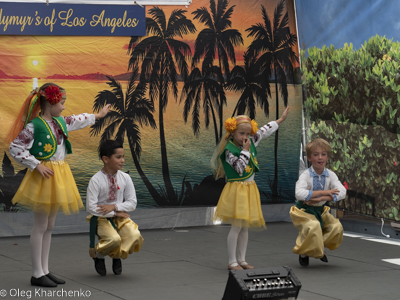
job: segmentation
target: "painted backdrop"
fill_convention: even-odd
[[[216,144],[225,133],[222,122],[230,116],[245,113],[254,118],[260,126],[280,117],[286,106],[291,106],[290,116],[280,129],[278,135],[272,136],[260,145],[258,159],[262,170],[256,177],[263,203],[294,202],[294,187],[298,174],[301,132],[301,88],[299,77],[299,58],[293,1],[252,1],[200,0],[189,6],[146,6],[146,37],[30,36],[0,36],[0,125],[0,141],[4,138],[14,117],[36,81],[39,86],[47,82],[55,82],[67,90],[66,115],[97,111],[107,103],[112,103],[112,111],[106,118],[91,127],[69,134],[74,153],[67,158],[83,199],[85,198],[88,180],[103,166],[96,153],[100,140],[110,138],[121,140],[124,144],[126,161],[124,171],[130,174],[137,190],[139,208],[150,207],[216,205],[224,182],[213,180],[210,160]],[[8,145],[2,142],[0,146],[3,164],[0,180],[0,204],[5,211],[24,211],[19,207],[13,207],[10,202],[26,169],[22,168],[8,155]]]
[[[296,1],[296,9],[298,17],[299,42],[302,48],[302,66],[305,94],[305,105],[308,123],[307,138],[321,137],[326,139],[332,144],[333,148],[329,166],[348,187],[348,197],[337,206],[342,209],[364,215],[396,221],[400,221],[400,192],[399,188],[400,174],[399,157],[400,137],[400,42],[400,22],[399,18],[400,8],[396,1],[332,0],[327,1],[309,0]]]

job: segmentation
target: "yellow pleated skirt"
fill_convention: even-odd
[[[42,161],[41,164],[53,170],[54,175],[49,178],[43,178],[41,174],[36,170],[32,171],[28,170],[23,179],[18,190],[12,199],[12,203],[21,205],[35,212],[39,212],[48,214],[55,211],[61,211],[67,215],[79,212],[80,209],[84,207],[74,179],[68,163],[64,161],[51,161]]]
[[[255,181],[235,181],[233,182],[227,182],[220,196],[213,219],[213,221],[218,221],[239,227],[243,227],[255,230],[261,230],[266,229],[266,226],[261,207],[260,194]]]

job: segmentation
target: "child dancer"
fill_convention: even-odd
[[[30,245],[33,273],[31,279],[31,286],[55,287],[59,284],[65,284],[64,280],[58,278],[49,272],[48,262],[51,242],[51,236],[57,212],[61,210],[64,214],[77,213],[83,206],[82,202],[68,163],[64,161],[67,154],[72,153],[71,144],[68,138],[68,131],[80,129],[95,123],[95,119],[103,118],[110,110],[110,105],[105,106],[98,114],[84,114],[61,117],[61,113],[65,109],[66,93],[64,89],[53,83],[47,83],[33,91],[25,101],[7,137],[7,142],[12,141],[9,150],[11,155],[17,163],[29,168],[21,184],[12,201],[14,204],[18,203],[34,211],[34,222],[30,239]]]
[[[143,239],[139,232],[137,224],[134,223],[127,212],[135,210],[137,204],[137,200],[134,186],[129,175],[120,171],[123,167],[124,161],[124,150],[122,146],[119,142],[111,140],[106,140],[99,146],[99,157],[104,162],[104,167],[92,177],[89,183],[87,191],[87,212],[91,214],[87,219],[90,223],[90,249],[89,254],[94,259],[96,272],[104,277],[106,273],[104,256],[107,255],[113,258],[112,268],[115,275],[120,275],[122,271],[121,258],[125,259],[134,252],[138,252],[141,248],[143,243]],[[100,241],[94,246],[96,232]]]
[[[322,139],[314,139],[306,145],[307,160],[313,165],[310,168],[301,174],[296,184],[295,193],[297,201],[295,206],[291,207],[290,214],[294,226],[299,230],[299,234],[296,240],[296,244],[292,252],[299,255],[299,262],[301,266],[309,266],[309,257],[313,257],[319,259],[324,262],[329,262],[324,252],[324,247],[334,250],[340,246],[343,236],[343,228],[339,220],[333,217],[329,212],[330,208],[324,204],[328,201],[338,201],[345,198],[346,194],[346,190],[339,180],[336,174],[330,170],[325,168],[331,148],[328,142]]]
[[[218,220],[232,225],[227,239],[228,253],[228,270],[254,269],[254,267],[248,264],[245,258],[248,241],[248,228],[261,229],[266,229],[266,227],[261,208],[260,195],[254,179],[254,173],[259,171],[258,163],[256,157],[257,152],[256,148],[261,140],[268,137],[279,128],[279,124],[285,120],[288,114],[289,106],[284,112],[279,120],[270,122],[258,130],[255,121],[246,116],[242,115],[230,118],[225,121],[225,127],[228,132],[215,151],[212,160],[212,164],[216,171],[216,179],[226,176],[227,181],[220,196],[214,216],[214,220]],[[236,257],[236,250],[238,250],[238,260]]]

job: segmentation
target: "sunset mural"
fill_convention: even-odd
[[[101,37],[49,36],[0,36],[0,90],[2,94],[0,116],[1,128],[0,139],[4,140],[8,127],[23,101],[29,93],[36,77],[39,86],[46,82],[55,82],[67,90],[66,115],[93,111],[93,105],[101,105],[102,101],[113,101],[102,97],[104,91],[115,91],[128,98],[129,88],[138,89],[143,60],[138,60],[137,70],[131,65],[136,46],[148,36],[139,38],[108,36]],[[299,65],[294,57],[298,57],[293,1],[201,1],[194,2],[189,8],[174,6],[146,7],[146,17],[151,18],[150,11],[160,9],[167,19],[179,9],[194,29],[181,36],[177,35],[173,38],[187,45],[192,52],[185,55],[188,74],[196,67],[202,69],[204,55],[195,66],[192,61],[199,32],[208,27],[194,17],[196,9],[209,11],[212,4],[226,3],[225,11],[232,10],[225,18],[232,24],[226,28],[238,30],[244,42],[233,45],[235,62],[229,59],[229,72],[236,66],[245,66],[244,55],[256,37],[250,36],[248,29],[254,26],[264,26],[263,10],[271,22],[278,7],[284,8],[278,16],[280,22],[287,12],[287,32],[293,35],[294,39],[288,47],[293,56],[287,58],[291,66],[283,66],[284,85],[279,81],[276,86],[271,72],[265,78],[265,83],[269,82],[269,92],[265,92],[269,108],[269,116],[256,104],[255,118],[259,126],[277,118],[275,111],[283,112],[285,106],[291,106],[290,117],[279,131],[279,149],[274,150],[274,136],[259,146],[261,171],[256,177],[263,203],[293,202],[294,185],[297,178],[301,133],[301,87],[296,76]],[[215,205],[218,198],[218,186],[212,197],[206,193],[214,183],[210,180],[212,172],[209,161],[216,145],[216,138],[212,125],[206,127],[203,109],[200,110],[199,133],[195,135],[191,127],[191,116],[184,122],[181,94],[184,84],[181,71],[176,83],[177,95],[173,96],[172,89],[166,97],[168,104],[163,107],[149,93],[151,85],[146,86],[147,93],[145,98],[153,104],[154,110],[150,111],[157,127],[136,123],[140,139],[140,154],[136,157],[125,135],[126,170],[131,175],[138,193],[139,207],[198,205]],[[68,159],[80,192],[84,199],[88,180],[101,166],[96,150],[106,123],[96,132],[89,128],[70,134],[74,153]],[[223,70],[223,80],[220,84],[226,100],[218,120],[219,123],[233,114],[241,92],[227,89],[229,79],[227,70]],[[169,167],[171,187],[165,186],[165,164]],[[150,182],[152,187],[163,200],[156,201],[146,181]],[[272,197],[270,187],[277,176],[276,196]],[[1,143],[0,150],[7,155],[7,145]],[[216,53],[213,64],[218,67],[219,57]],[[11,160],[16,172],[22,168]],[[160,134],[160,126],[165,127],[164,138]],[[166,151],[167,155],[160,153],[160,148]],[[274,172],[279,165],[278,177]],[[134,79],[130,78],[136,71],[137,75]],[[285,102],[282,97],[285,93],[287,98]],[[274,159],[274,151],[278,153]]]

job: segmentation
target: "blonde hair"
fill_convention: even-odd
[[[310,157],[312,153],[315,149],[319,147],[324,150],[328,153],[328,157],[330,155],[331,147],[329,143],[325,140],[321,138],[316,138],[318,139],[314,139],[308,143],[307,144],[305,148],[307,155],[307,157]]]
[[[218,144],[215,149],[210,161],[211,166],[215,173],[214,174],[215,180],[225,177],[225,173],[220,157],[230,139],[231,139],[238,126],[244,124],[248,123],[252,128],[252,134],[255,134],[253,132],[257,125],[254,120],[251,120],[248,116],[244,115],[237,115],[239,116],[228,118],[225,122],[225,128],[227,132],[224,137]],[[232,123],[235,123],[235,129],[232,130]]]

